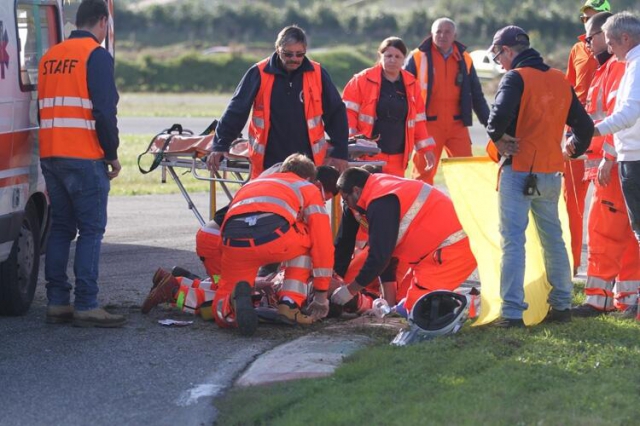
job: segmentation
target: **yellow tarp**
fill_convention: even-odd
[[[499,317],[501,304],[499,279],[501,255],[499,227],[497,182],[498,166],[487,157],[471,157],[465,158],[443,159],[442,168],[449,193],[463,227],[469,237],[472,250],[476,258],[481,285],[481,314],[474,325],[483,325]],[[546,277],[541,245],[531,213],[526,235],[525,301],[530,305],[523,318],[526,325],[538,324],[544,318],[548,311],[547,299],[550,287]],[[564,200],[560,197],[559,208],[565,246],[570,248],[570,238],[567,215]]]

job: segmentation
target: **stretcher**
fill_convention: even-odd
[[[212,172],[207,168],[206,159],[212,151],[214,134],[217,123],[216,119],[201,135],[195,135],[190,129],[185,129],[179,124],[175,124],[154,136],[146,150],[138,156],[138,166],[141,173],[146,174],[161,167],[161,182],[166,183],[168,174],[175,183],[201,226],[205,225],[206,221],[191,198],[181,179],[185,174],[189,174],[197,180],[209,182],[210,187],[209,211],[208,220],[212,219],[217,209],[217,184],[222,189],[229,202],[233,199],[236,189],[248,182],[251,172],[251,164],[249,160],[249,140],[240,138],[231,143],[229,152],[224,157],[218,170]],[[356,167],[367,164],[381,167],[385,165],[385,161],[370,161],[366,159],[379,153],[380,149],[375,142],[364,139],[351,139],[348,146],[349,166]],[[153,157],[151,165],[145,168],[142,164],[146,154]],[[336,217],[335,211],[339,203],[334,202],[332,218]]]

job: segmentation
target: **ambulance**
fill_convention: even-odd
[[[20,315],[26,312],[32,302],[38,279],[40,256],[44,249],[50,224],[49,203],[39,161],[37,96],[38,64],[41,57],[51,46],[64,40],[74,28],[75,16],[80,0],[0,0],[0,315]],[[113,13],[113,0],[107,0],[111,14],[105,47],[113,54],[114,48]]]

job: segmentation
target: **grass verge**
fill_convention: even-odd
[[[329,378],[284,383],[270,386],[232,390],[215,403],[221,409],[217,424],[232,425],[267,424],[276,425],[324,424],[329,425],[420,425],[616,425],[637,424],[637,402],[640,395],[640,352],[637,323],[604,317],[593,319],[575,319],[571,324],[543,325],[524,330],[493,330],[465,326],[458,334],[405,348],[396,348],[384,343],[360,351],[351,357]]]

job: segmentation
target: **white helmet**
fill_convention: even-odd
[[[419,342],[443,335],[456,333],[467,319],[469,307],[468,296],[449,291],[437,290],[421,296],[414,305],[408,317],[409,327],[400,331],[391,343],[392,345],[401,346]]]

